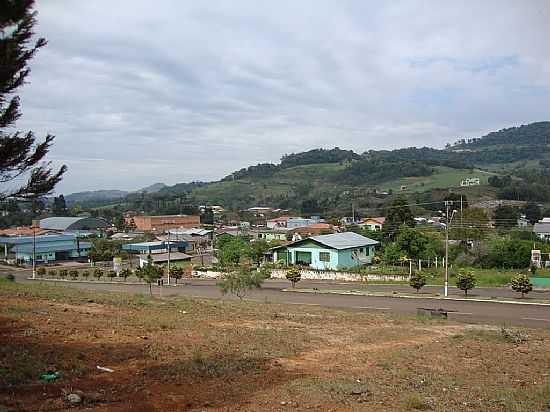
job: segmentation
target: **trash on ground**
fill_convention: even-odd
[[[104,367],[97,365],[97,369],[105,372],[113,373],[114,371],[115,370],[105,367]]]
[[[60,372],[54,371],[47,371],[47,372],[41,375],[40,376],[40,380],[47,382],[51,382],[61,378],[62,374]]]

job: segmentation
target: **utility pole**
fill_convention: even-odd
[[[171,251],[170,236],[170,229],[168,229],[168,251],[167,270],[167,282],[169,286],[170,284],[170,260],[171,254],[170,256]]]
[[[33,248],[32,267],[32,279],[35,279],[36,277],[36,231],[34,223],[32,228],[33,230]]]
[[[444,296],[448,298],[448,256],[449,234],[449,223],[450,225],[449,216],[449,201],[445,201],[446,212],[446,216],[445,239],[445,271],[444,292]]]

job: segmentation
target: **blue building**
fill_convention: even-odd
[[[324,222],[324,219],[322,219],[318,216],[311,216],[311,218],[307,218],[295,217],[288,218],[286,225],[287,228],[294,228],[308,226],[310,225],[319,223]]]
[[[33,253],[36,257],[36,263],[49,263],[57,261],[72,260],[88,256],[89,251],[93,243],[81,241],[75,234],[63,234],[61,235],[48,235],[36,236],[34,246],[33,245],[33,236],[17,237],[0,237],[0,246],[4,246],[4,257],[7,259],[11,255],[17,263],[31,264],[33,259]]]
[[[290,244],[273,248],[273,260],[276,262],[283,262],[286,264],[294,264],[309,267],[313,269],[324,270],[339,270],[352,268],[371,263],[375,253],[375,247],[379,242],[352,232],[347,232],[316,236],[294,242]]]

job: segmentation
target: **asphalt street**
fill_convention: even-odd
[[[448,310],[449,319],[469,323],[539,327],[550,328],[550,306],[536,305],[524,305],[508,303],[440,300],[421,298],[412,299],[399,297],[360,296],[319,293],[301,293],[281,290],[290,287],[290,283],[282,280],[267,280],[261,289],[251,291],[246,299],[264,302],[298,305],[320,306],[372,312],[387,312],[406,315],[415,315],[418,308],[431,308]],[[222,296],[214,280],[193,279],[183,281],[177,286],[153,287],[153,294],[164,297],[175,296],[220,299],[233,299],[229,296]],[[370,285],[344,284],[338,282],[301,281],[299,287],[310,289],[348,290],[361,288],[371,291],[405,291],[410,294],[412,290],[405,285]],[[60,287],[67,286],[95,290],[102,290],[135,293],[148,293],[148,285],[116,285],[90,282],[86,283],[76,283],[60,281],[54,283]],[[476,290],[477,295],[490,296],[518,296],[515,292],[502,288],[481,288]],[[17,282],[32,282],[27,279],[29,271],[16,271]],[[533,297],[541,299],[550,298],[550,291],[533,292]],[[453,288],[452,293],[457,297],[462,294]],[[435,291],[441,292],[442,287],[438,287]]]

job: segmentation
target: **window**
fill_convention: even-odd
[[[319,252],[319,260],[322,262],[330,262],[330,253],[328,252]]]

